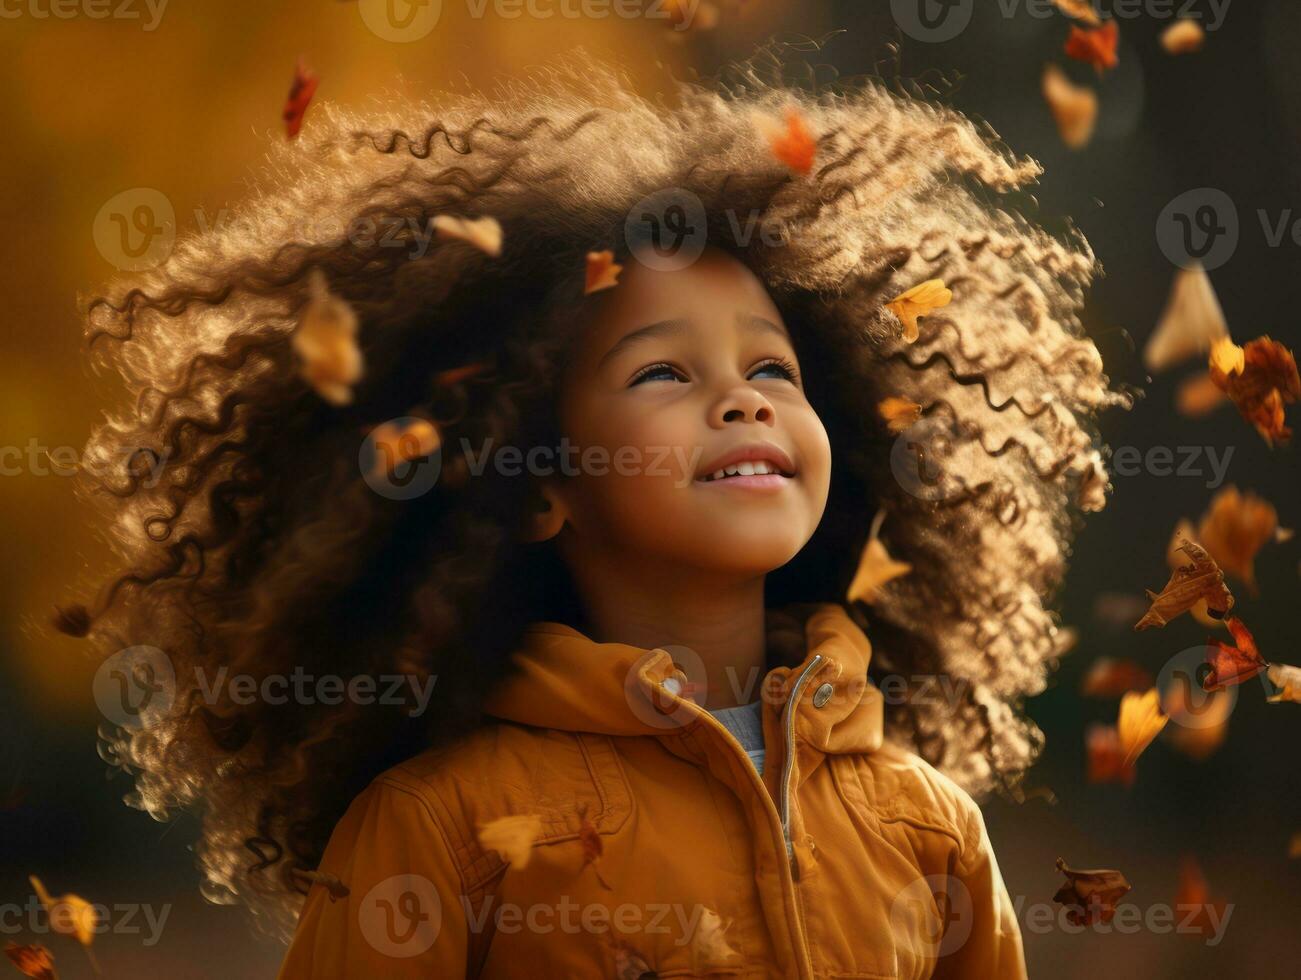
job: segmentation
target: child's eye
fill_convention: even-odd
[[[667,363],[656,363],[648,366],[640,370],[629,382],[629,386],[636,385],[646,381],[686,381],[685,376],[678,369]]]
[[[759,377],[767,372],[769,377],[775,377],[794,383],[798,383],[798,371],[793,363],[784,357],[774,357],[766,360],[756,367],[750,375],[751,379]]]

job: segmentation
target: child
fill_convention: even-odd
[[[127,460],[106,483],[125,572],[89,610],[67,610],[63,624],[112,650],[146,643],[165,651],[177,679],[170,713],[114,737],[111,757],[137,776],[135,804],[157,815],[197,803],[204,819],[199,857],[211,898],[250,904],[272,929],[296,928],[282,977],[1023,977],[1020,931],[971,793],[1012,785],[1037,754],[1040,733],[1015,710],[1067,644],[1043,602],[1064,570],[1069,507],[1100,508],[1106,484],[1090,425],[1094,412],[1118,401],[1076,316],[1096,264],[1082,239],[1061,243],[996,202],[1039,173],[958,113],[868,83],[808,94],[744,70],[728,92],[682,85],[671,105],[645,101],[601,66],[582,60],[490,97],[463,96],[361,116],[331,109],[283,151],[268,188],[233,222],[189,239],[163,266],[91,305],[92,349],[111,354],[139,399],[93,434],[90,461]],[[868,537],[911,570],[847,600]],[[952,290],[952,303],[917,320],[894,298],[935,278]],[[890,397],[919,406],[892,431],[877,407]],[[263,695],[244,698],[212,679],[251,674]]]

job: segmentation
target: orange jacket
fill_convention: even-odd
[[[319,868],[349,889],[313,884],[280,978],[479,978],[494,980],[665,978],[1018,978],[1026,976],[1019,929],[977,807],[959,787],[911,754],[882,741],[882,694],[865,680],[871,645],[841,607],[818,606],[805,623],[806,657],[799,666],[773,668],[764,680],[762,722],[767,755],[762,780],[732,735],[709,713],[678,693],[684,678],[666,651],[595,643],[569,627],[548,623],[532,626],[516,658],[521,670],[498,686],[486,706],[495,723],[450,747],[431,750],[381,775],[356,799],[335,830]],[[478,841],[478,827],[510,814],[541,818],[535,844],[514,867]]]

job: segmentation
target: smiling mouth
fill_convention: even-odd
[[[696,482],[706,483],[730,480],[744,477],[769,476],[781,479],[793,479],[793,473],[783,471],[771,462],[759,460],[730,464],[718,470],[698,478]]]

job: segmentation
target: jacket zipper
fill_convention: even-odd
[[[790,822],[790,802],[791,794],[790,779],[794,764],[794,730],[795,710],[803,687],[809,675],[823,660],[822,654],[815,654],[813,658],[797,678],[786,706],[785,731],[785,749],[782,772],[779,810],[785,846],[793,877],[798,878],[798,870],[791,837]]]

